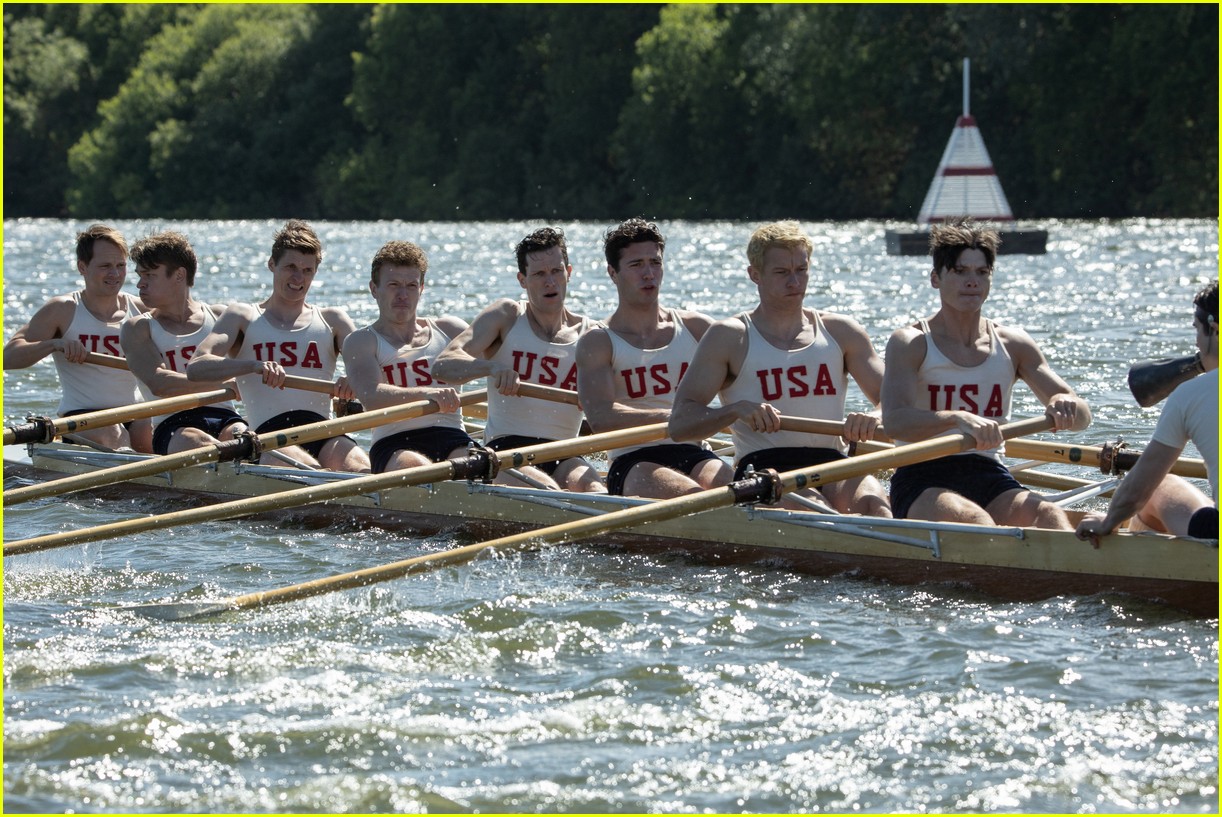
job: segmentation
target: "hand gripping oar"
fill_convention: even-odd
[[[735,504],[778,501],[784,492],[822,485],[885,469],[953,454],[970,449],[975,443],[969,434],[937,438],[778,475],[768,470],[726,486],[535,530],[286,587],[256,592],[219,601],[148,604],[128,608],[146,617],[167,620],[181,620],[231,611],[268,606],[323,594],[366,586],[443,566],[464,563],[480,553],[492,549],[508,551],[561,543],[659,521],[663,521]],[[1050,429],[1054,423],[1045,416],[1002,426],[1006,438]]]
[[[222,389],[181,395],[85,413],[63,418],[29,417],[26,424],[4,428],[3,444],[48,443],[60,436],[199,407],[227,400],[236,400],[239,396],[234,385]],[[330,394],[335,385],[329,381],[289,375],[284,383],[287,388]],[[126,359],[98,353],[89,353],[85,362],[110,368],[128,370]]]
[[[1107,475],[1129,470],[1136,464],[1141,452],[1125,450],[1118,442],[1100,446],[1078,445],[1050,441],[1028,440],[1009,440],[1006,445],[1006,454],[1015,458],[1066,463],[1097,467]],[[834,435],[839,435],[843,429],[843,422],[783,416],[781,429],[785,430]],[[1207,479],[1207,473],[1203,459],[1179,457],[1170,472],[1180,476]],[[883,450],[881,443],[890,440],[882,426],[875,429],[874,441],[857,443],[859,450]]]
[[[1130,390],[1141,407],[1150,407],[1167,397],[1179,385],[1205,372],[1199,353],[1192,355],[1174,358],[1140,361],[1130,367],[1127,379]]]
[[[665,436],[665,423],[650,425],[497,452],[478,448],[467,456],[388,473],[357,477],[324,485],[312,485],[263,496],[246,498],[154,516],[137,518],[74,531],[68,531],[4,543],[3,556],[8,557],[92,541],[185,525],[246,516],[261,512],[321,503],[340,498],[400,487],[457,479],[492,479],[501,466],[516,468],[531,464],[565,459],[611,448],[654,441]],[[469,393],[482,400],[482,391]]]

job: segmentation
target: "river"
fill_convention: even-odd
[[[121,605],[277,587],[473,540],[462,529],[415,541],[381,528],[240,520],[4,560],[4,805],[6,812],[1150,812],[1218,812],[1218,623],[1114,594],[1008,603],[952,586],[897,587],[847,576],[815,579],[775,567],[713,567],[675,556],[643,555],[581,545],[495,558],[377,586],[195,623],[150,622],[118,609]],[[1079,441],[1148,440],[1159,408],[1139,409],[1123,382],[1131,361],[1192,352],[1191,297],[1217,275],[1218,229],[1214,221],[1041,222],[1051,233],[1046,256],[1000,256],[987,314],[1025,327],[1046,350],[1051,365],[1090,402],[1096,419]],[[415,240],[431,257],[421,314],[472,316],[495,298],[518,293],[511,247],[534,223],[318,222],[326,255],[309,300],[347,307],[359,326],[376,316],[366,285],[369,259],[386,239]],[[892,329],[936,311],[925,259],[885,255],[881,222],[810,223],[816,249],[807,303],[850,314],[865,326],[880,353]],[[663,223],[668,239],[663,300],[723,318],[752,304],[744,254],[750,223]],[[271,281],[265,262],[277,222],[115,222],[130,239],[169,227],[187,233],[201,258],[196,295],[207,301],[262,300]],[[4,323],[6,339],[49,297],[77,287],[72,240],[84,222],[20,220],[4,222]],[[111,521],[156,509],[79,495],[14,507],[3,516],[8,539]],[[610,314],[615,296],[601,257],[601,223],[565,223],[574,271],[569,306],[598,318]],[[59,396],[52,365],[4,373],[5,423],[53,410]],[[1020,384],[1013,415],[1030,417],[1039,407]]]

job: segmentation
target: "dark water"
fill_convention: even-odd
[[[1114,595],[1010,604],[952,587],[899,588],[849,577],[811,578],[775,568],[710,567],[671,556],[649,556],[579,545],[474,563],[361,590],[199,623],[150,623],[116,607],[142,601],[213,597],[284,585],[473,541],[461,529],[422,539],[340,522],[334,525],[234,521],[8,559],[4,566],[4,793],[7,812],[396,812],[1189,811],[1218,811],[1217,623]],[[1023,325],[1045,346],[1053,366],[1091,402],[1097,420],[1080,441],[1147,440],[1158,410],[1137,408],[1122,381],[1131,360],[1191,352],[1190,296],[1217,272],[1217,226],[1210,222],[1052,223],[1049,255],[1000,259],[990,313]],[[430,252],[424,313],[472,316],[484,303],[515,291],[511,247],[533,224],[323,223],[327,255],[312,301],[347,305],[360,325],[375,314],[363,284],[374,249],[390,238],[414,239]],[[809,302],[852,314],[867,327],[880,351],[891,329],[935,310],[921,260],[884,256],[879,223],[810,224],[817,243]],[[751,304],[742,251],[751,225],[668,223],[667,300],[722,317]],[[256,299],[265,283],[271,222],[121,223],[128,236],[172,226],[188,232],[202,258],[198,294],[207,300]],[[75,286],[70,244],[76,222],[5,222],[5,337],[47,297]],[[154,512],[146,503],[77,496],[14,507],[3,519],[10,539]],[[611,311],[614,294],[599,262],[599,224],[572,224],[572,306],[600,317]],[[56,380],[50,362],[3,376],[6,420],[54,406]],[[1014,415],[1031,415],[1036,403],[1019,387]]]

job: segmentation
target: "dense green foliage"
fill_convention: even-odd
[[[663,218],[849,218],[914,216],[961,105],[960,59],[972,58],[972,107],[1015,211],[1026,217],[1216,216],[1218,183],[1218,9],[1209,5],[322,5],[109,5],[4,5],[4,211],[6,216],[396,218],[400,219],[615,218],[634,213]]]

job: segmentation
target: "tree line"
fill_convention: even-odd
[[[1214,5],[875,5],[820,5],[5,4],[4,14],[4,216],[110,218],[547,219],[604,219],[636,214],[669,219],[801,219],[914,218],[961,106],[961,59],[972,59],[971,106],[1016,215],[1030,218],[1217,217],[1218,180],[1218,11]]]

